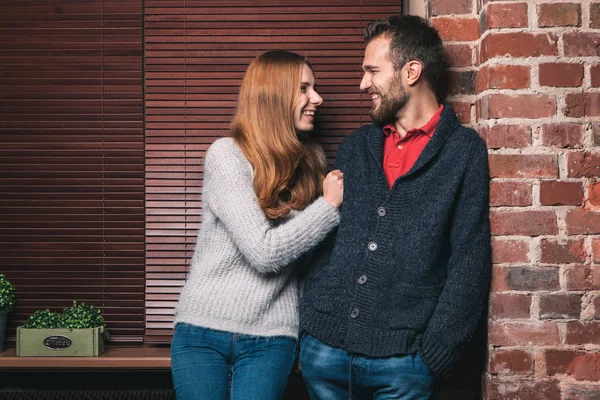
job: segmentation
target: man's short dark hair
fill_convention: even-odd
[[[423,77],[433,91],[437,94],[437,88],[440,76],[444,68],[444,56],[441,38],[436,30],[424,19],[417,16],[404,15],[400,16],[392,16],[384,20],[377,20],[372,22],[365,28],[364,39],[366,44],[380,36],[392,39],[388,57],[393,64],[395,70],[400,70],[408,61],[420,61],[423,66]]]

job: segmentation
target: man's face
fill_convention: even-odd
[[[400,70],[395,71],[392,63],[387,56],[390,49],[391,39],[381,36],[371,41],[366,47],[363,65],[364,74],[360,85],[360,89],[370,94],[372,102],[372,107],[369,114],[374,122],[381,125],[394,122],[397,118],[398,111],[404,107],[410,98],[410,94],[407,92],[402,83]]]

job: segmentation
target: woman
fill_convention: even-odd
[[[322,100],[315,88],[313,71],[305,58],[291,52],[271,51],[260,55],[250,64],[241,85],[236,113],[230,129],[231,137],[216,140],[207,152],[204,165],[203,218],[189,277],[181,294],[175,315],[176,328],[171,347],[173,380],[178,400],[195,399],[251,399],[264,400],[281,398],[293,363],[298,333],[298,283],[293,265],[301,255],[319,243],[339,222],[338,208],[342,203],[343,179],[341,171],[333,171],[324,178],[324,154],[306,133],[313,130],[315,113]]]

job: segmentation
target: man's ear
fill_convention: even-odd
[[[404,68],[405,72],[404,72],[406,79],[406,83],[410,86],[415,85],[419,80],[421,76],[423,67],[421,62],[417,61],[410,61],[405,64]]]

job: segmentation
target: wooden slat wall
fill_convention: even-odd
[[[319,90],[325,101],[319,112],[322,141],[330,162],[341,139],[359,126],[369,122],[368,113],[370,102],[359,93],[363,45],[361,32],[369,21],[401,12],[401,0],[308,0],[298,3],[282,0],[255,0],[251,2],[239,0],[145,0],[145,27],[146,181],[147,305],[146,342],[169,342],[172,334],[173,310],[185,279],[201,219],[201,198],[203,156],[209,145],[217,138],[225,135],[234,110],[238,88],[245,69],[253,57],[266,50],[277,49],[291,50],[308,56],[315,70]]]
[[[144,286],[145,282],[144,247],[144,162],[142,56],[142,0],[3,0],[0,4],[0,190],[0,270],[16,285],[18,305],[16,312],[9,317],[8,340],[14,340],[15,327],[37,308],[61,309],[76,300],[102,307],[113,341],[142,342],[144,332]]]

